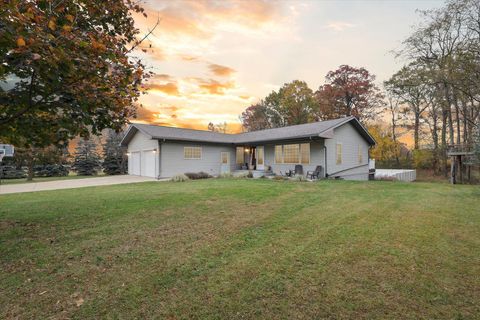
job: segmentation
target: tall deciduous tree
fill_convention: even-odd
[[[331,71],[326,75],[326,84],[320,87],[316,94],[317,99],[320,106],[319,115],[324,119],[331,119],[340,117],[353,115],[362,120],[372,120],[381,111],[381,107],[383,103],[383,96],[380,90],[375,84],[375,76],[371,74],[364,68],[356,68],[346,65],[341,65],[337,70]]]
[[[472,143],[472,136],[476,122],[480,119],[480,3],[476,0],[450,0],[442,7],[434,10],[422,11],[423,21],[404,42],[404,48],[399,54],[413,62],[422,64],[428,72],[428,82],[431,87],[431,96],[429,100],[435,104],[428,108],[427,121],[431,126],[433,143],[437,146],[440,139],[440,151],[443,155],[444,174],[447,175],[447,144]],[[438,140],[437,131],[440,126],[440,138]]]
[[[79,1],[47,0],[23,1],[3,1],[0,7],[0,80],[4,82],[0,86],[0,135],[3,141],[24,147],[39,147],[64,143],[76,135],[87,136],[91,131],[95,134],[108,127],[120,130],[130,116],[135,114],[134,102],[139,97],[142,80],[148,77],[141,62],[129,56],[132,48],[139,44],[138,36],[139,32],[135,27],[132,12],[144,12],[135,0],[114,0],[108,1],[86,0]]]
[[[288,83],[281,87],[278,93],[279,99],[279,108],[278,112],[283,120],[285,125],[293,125],[306,123],[314,121],[317,113],[317,103],[314,97],[313,91],[308,86],[306,82],[297,80],[292,81],[294,82]]]
[[[307,123],[318,119],[318,105],[313,92],[304,81],[295,80],[291,82],[284,84],[278,91],[274,91],[258,103],[247,108],[241,115],[241,120],[245,130],[250,131]]]
[[[425,116],[423,112],[428,108],[430,99],[432,87],[422,67],[413,63],[404,67],[385,82],[385,86],[388,92],[400,98],[400,102],[405,104],[409,107],[405,110],[412,115],[414,124],[413,123],[414,135],[414,149],[419,149],[420,132],[421,128],[421,122]]]

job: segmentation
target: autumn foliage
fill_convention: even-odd
[[[140,94],[139,87],[146,76],[142,62],[128,55],[138,42],[138,31],[135,27],[131,12],[144,12],[135,1],[125,0],[98,1],[94,0],[72,1],[38,1],[3,1],[0,10],[0,81],[0,140],[20,146],[45,146],[53,143],[62,144],[77,135],[87,136],[91,133],[97,133],[106,128],[120,129],[135,112],[134,103]]]
[[[243,126],[247,131],[252,131],[283,126],[300,124],[322,120],[333,119],[353,115],[362,120],[372,120],[381,110],[384,98],[379,89],[374,83],[375,77],[363,68],[356,68],[346,65],[342,65],[337,70],[331,71],[325,76],[325,83],[316,92],[312,91],[304,81],[295,80],[282,86],[278,91],[274,91],[257,103],[250,106],[243,112],[241,118]]]
[[[322,119],[332,119],[352,115],[360,119],[373,119],[378,112],[383,100],[383,96],[374,82],[376,77],[363,68],[357,68],[346,65],[341,65],[337,70],[331,71],[326,75],[326,84],[320,87],[316,94],[320,107]]]

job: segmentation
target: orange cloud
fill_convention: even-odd
[[[207,39],[212,38],[215,34],[214,30],[216,26],[225,22],[230,24],[234,24],[240,27],[250,29],[258,29],[263,25],[281,20],[281,16],[285,8],[277,3],[260,0],[222,2],[206,1],[174,1],[152,0],[149,4],[144,6],[148,15],[146,19],[140,14],[135,14],[134,17],[136,21],[142,20],[145,27],[153,26],[159,18],[160,23],[157,34],[167,33],[171,35],[185,35],[191,37],[202,39]]]
[[[155,47],[153,43],[148,39],[146,39],[136,46],[136,50],[140,50],[145,53],[151,58],[162,61],[166,60],[166,54],[162,49]],[[137,37],[139,42],[140,40],[141,42],[141,37]]]
[[[218,95],[223,95],[227,89],[230,89],[235,87],[234,83],[230,81],[222,83],[218,81],[211,79],[209,80],[202,80],[199,84],[199,88],[206,90],[206,92],[211,94]]]
[[[185,61],[195,61],[199,60],[199,57],[185,54],[181,54],[183,55],[180,55],[180,58]]]
[[[208,67],[213,74],[217,76],[229,76],[235,72],[235,70],[226,66],[223,66],[218,64],[210,63]]]
[[[181,95],[176,84],[172,82],[169,82],[165,84],[152,83],[148,83],[143,87],[148,91],[159,91],[164,93],[168,95],[177,96]]]
[[[169,81],[173,79],[174,78],[170,75],[166,74],[156,74],[154,75],[153,75],[151,79],[154,80]]]
[[[150,123],[155,123],[157,119],[156,114],[157,113],[149,109],[142,106],[138,106],[137,108],[136,115],[137,116],[130,120],[137,120],[141,122]]]

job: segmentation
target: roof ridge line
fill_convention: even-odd
[[[344,119],[344,121],[341,121],[340,124],[336,124],[331,126],[324,130],[320,132],[320,134],[326,131],[338,126],[347,122],[353,119],[355,119],[355,116],[349,115],[351,116],[343,117],[345,118],[331,119],[333,120],[337,120]]]

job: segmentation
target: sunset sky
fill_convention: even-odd
[[[234,132],[240,129],[239,116],[244,109],[287,82],[297,79],[306,81],[314,91],[323,83],[326,73],[342,64],[364,67],[377,76],[378,85],[394,73],[403,62],[394,58],[391,51],[399,48],[403,39],[410,33],[412,25],[419,23],[420,17],[416,10],[440,7],[444,1],[434,0],[412,1],[198,1],[180,1],[146,0],[144,6],[147,10],[148,19],[136,14],[135,21],[144,34],[160,18],[160,25],[142,46],[147,49],[147,53],[136,53],[143,59],[149,70],[157,74],[148,83],[149,91],[141,99],[144,108],[139,111],[139,120],[144,122],[201,129],[206,129],[209,122],[218,123],[228,122],[228,130]]]

